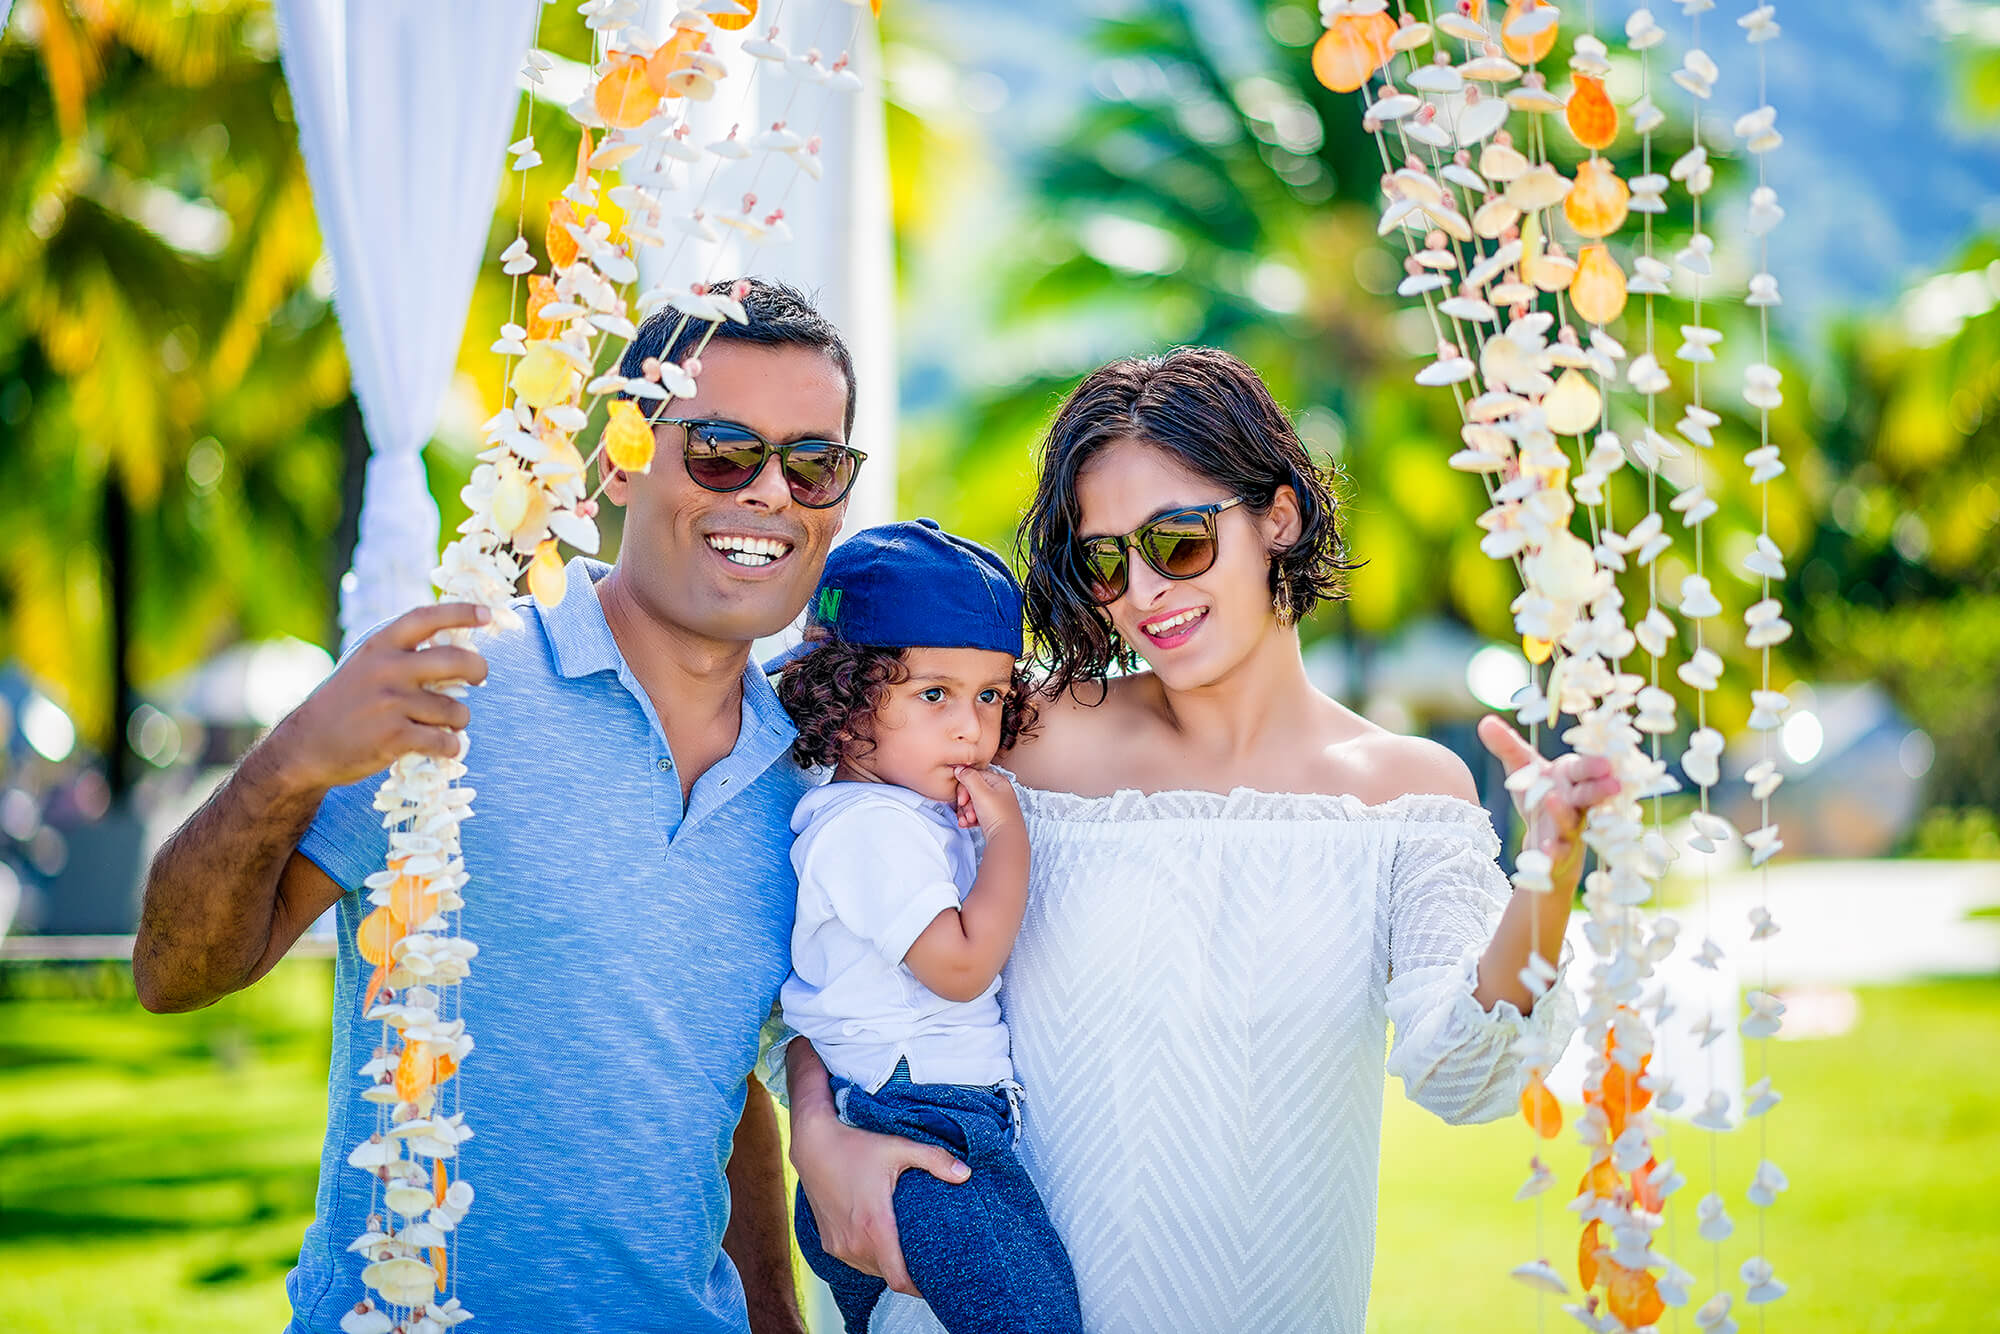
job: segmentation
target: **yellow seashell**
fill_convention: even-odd
[[[1570,300],[1578,316],[1588,323],[1599,325],[1607,324],[1621,313],[1627,301],[1627,285],[1624,273],[1603,243],[1584,246],[1578,257],[1576,273],[1569,287]]]
[[[1627,217],[1630,191],[1605,159],[1589,159],[1579,165],[1573,186],[1563,202],[1564,216],[1580,236],[1598,238],[1614,233]]]
[[[1581,434],[1600,422],[1603,404],[1602,397],[1592,380],[1577,369],[1570,368],[1557,379],[1554,389],[1542,400],[1548,428],[1559,435]]]
[[[1530,663],[1537,666],[1547,661],[1553,650],[1552,641],[1524,635],[1522,642],[1523,653]]]
[[[1536,267],[1543,253],[1541,220],[1539,213],[1530,211],[1524,214],[1520,221],[1519,238],[1522,248],[1522,254],[1517,266],[1517,275],[1522,282],[1532,284],[1536,282]]]
[[[500,478],[491,496],[491,512],[494,528],[502,534],[510,533],[520,527],[529,510],[530,498],[530,484],[518,467],[509,467]]]
[[[538,340],[529,344],[527,352],[513,371],[509,384],[520,398],[534,408],[541,409],[566,401],[571,397],[576,377],[574,366],[547,340]]]
[[[627,472],[647,472],[654,456],[655,442],[652,430],[643,415],[631,401],[620,399],[610,403],[608,421],[602,436],[602,445],[606,457],[613,466]]]
[[[559,554],[559,543],[551,537],[540,543],[527,571],[528,588],[538,604],[544,607],[554,607],[562,601],[566,592],[566,570]]]

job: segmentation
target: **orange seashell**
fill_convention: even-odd
[[[1336,19],[1315,44],[1312,55],[1312,64],[1315,75],[1324,86],[1338,94],[1358,91],[1375,72],[1387,64],[1392,55],[1387,43],[1396,31],[1396,23],[1385,11],[1365,16],[1346,15]]]
[[[362,920],[357,930],[357,950],[366,961],[379,967],[387,966],[392,947],[407,931],[388,908],[377,908]]]
[[[1600,1264],[1598,1252],[1601,1246],[1599,1221],[1594,1219],[1585,1228],[1580,1239],[1578,1255],[1578,1273],[1581,1286],[1586,1291],[1597,1286],[1600,1275]]]
[[[1609,147],[1616,137],[1619,121],[1618,111],[1607,95],[1602,79],[1577,73],[1573,78],[1573,90],[1565,109],[1566,120],[1574,138],[1584,147],[1599,150]]]
[[[1546,1087],[1539,1075],[1533,1075],[1529,1080],[1521,1096],[1521,1107],[1524,1117],[1539,1136],[1546,1139],[1553,1138],[1561,1132],[1562,1114],[1558,1101]]]
[[[700,46],[701,34],[682,28],[647,57],[646,72],[648,86],[662,96],[678,97],[679,93],[670,91],[668,81],[671,75],[688,65],[688,57]]]
[[[634,54],[615,54],[610,57],[612,68],[599,79],[593,93],[593,107],[606,124],[620,128],[634,128],[645,123],[657,106],[660,94],[648,84],[648,61],[646,57]]]
[[[1656,1280],[1649,1270],[1627,1269],[1607,1259],[1604,1266],[1609,1274],[1606,1290],[1606,1306],[1626,1327],[1635,1329],[1652,1325],[1664,1314],[1665,1304],[1658,1294]]]
[[[412,1101],[421,1093],[432,1087],[435,1081],[435,1062],[422,1056],[422,1044],[413,1042],[403,1047],[394,1075],[395,1086],[399,1098],[405,1101]]]
[[[376,997],[385,983],[389,970],[388,965],[384,963],[376,967],[361,994],[360,1008],[364,1015],[372,1006]]]
[[[1663,1211],[1665,1199],[1658,1188],[1647,1179],[1658,1166],[1656,1159],[1650,1158],[1633,1176],[1632,1183],[1635,1204],[1649,1212],[1657,1214]]]
[[[445,1201],[449,1183],[446,1169],[445,1160],[440,1158],[434,1161],[434,1169],[433,1192],[437,1204],[441,1206]]]
[[[575,210],[568,200],[558,197],[550,202],[548,224],[545,233],[545,245],[553,268],[565,268],[576,260],[580,247],[575,237],[569,233],[564,224],[577,224],[579,220]]]
[[[1620,1176],[1610,1158],[1595,1163],[1587,1170],[1580,1182],[1577,1195],[1588,1194],[1603,1198],[1611,1198],[1618,1192],[1622,1184]]]
[[[542,309],[556,300],[556,285],[554,279],[546,275],[537,274],[529,276],[529,294],[526,307],[525,324],[528,340],[539,340],[551,338],[556,334],[558,326],[556,321],[544,318],[541,314]]]
[[[1557,39],[1559,24],[1553,22],[1538,32],[1524,38],[1510,32],[1520,18],[1541,6],[1541,0],[1511,0],[1500,25],[1502,44],[1509,58],[1525,66],[1534,64],[1545,58],[1553,48]]]
[[[1603,244],[1584,246],[1578,257],[1576,272],[1569,286],[1570,302],[1580,318],[1588,323],[1600,325],[1608,323],[1621,313],[1627,301],[1626,276]]]
[[[712,13],[708,16],[716,28],[727,31],[741,30],[754,20],[758,10],[758,0],[733,0],[747,12],[735,13]]]
[[[439,901],[438,893],[415,878],[402,878],[391,887],[391,910],[407,929],[415,929],[436,913]]]
[[[448,1255],[446,1248],[434,1246],[427,1249],[429,1260],[436,1273],[436,1289],[441,1294],[447,1289]]]
[[[1584,237],[1599,238],[1615,232],[1628,216],[1630,190],[1605,159],[1593,158],[1579,164],[1574,184],[1562,203],[1564,214],[1571,227]]]

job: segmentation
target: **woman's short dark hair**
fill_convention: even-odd
[[[865,752],[873,743],[873,720],[888,687],[909,679],[903,649],[862,646],[828,638],[809,653],[782,666],[776,692],[799,732],[791,750],[796,763],[806,767],[829,767]],[[1027,674],[1015,667],[1004,704],[998,752],[1004,752],[1035,726],[1037,712]]]
[[[1048,675],[1042,689],[1052,698],[1077,684],[1102,678],[1114,662],[1129,670],[1138,667],[1138,655],[1116,638],[1109,614],[1090,599],[1083,569],[1077,477],[1093,457],[1116,441],[1133,440],[1162,449],[1191,471],[1242,497],[1252,513],[1266,514],[1279,487],[1292,487],[1303,523],[1298,540],[1272,557],[1269,578],[1273,605],[1292,618],[1303,618],[1322,602],[1344,597],[1342,575],[1350,569],[1338,528],[1338,506],[1327,471],[1309,455],[1290,420],[1253,369],[1228,352],[1208,347],[1182,347],[1154,357],[1115,360],[1089,375],[1064,402],[1043,443],[1036,493],[1021,526],[1026,618]]]

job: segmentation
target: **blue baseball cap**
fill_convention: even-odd
[[[922,518],[865,528],[833,548],[807,612],[807,627],[823,629],[833,639],[856,645],[887,648],[960,647],[999,651],[1019,659],[1023,650],[1023,591],[1005,562],[987,547],[942,530],[934,519]],[[809,640],[784,658],[809,651],[815,641]]]

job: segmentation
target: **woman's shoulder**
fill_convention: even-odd
[[[1476,784],[1466,763],[1451,749],[1427,738],[1396,733],[1353,715],[1361,724],[1352,733],[1327,745],[1321,753],[1331,782],[1369,804],[1381,804],[1406,796],[1443,796],[1477,804],[1479,800]]]
[[[1037,699],[1037,725],[998,760],[1028,787],[1070,790],[1106,763],[1128,753],[1132,743],[1157,721],[1157,712],[1150,703],[1157,692],[1148,673],[1077,684],[1055,696]],[[1115,737],[1120,745],[1106,745]]]

